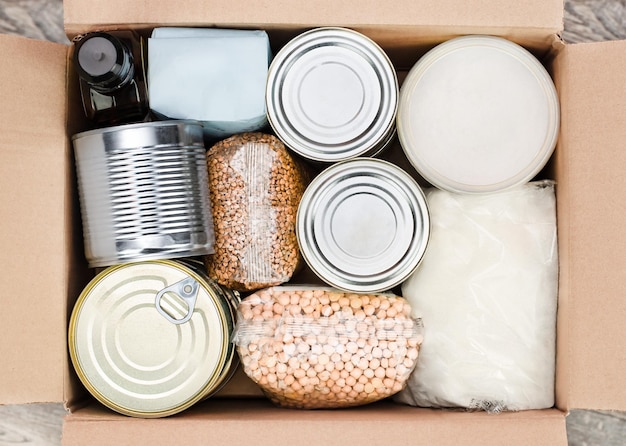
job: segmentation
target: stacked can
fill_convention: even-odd
[[[374,41],[355,31],[343,28],[325,27],[311,30],[294,38],[277,53],[269,69],[266,96],[268,119],[277,136],[292,150],[307,159],[324,163],[331,163],[362,156],[373,156],[389,145],[395,134],[395,121],[398,104],[399,89],[395,69],[386,54]]]
[[[202,126],[191,121],[164,121],[119,126],[79,133],[73,137],[86,257],[91,267],[108,267],[99,273],[82,292],[71,315],[68,339],[71,359],[79,378],[92,395],[107,407],[126,415],[141,417],[160,417],[174,414],[213,394],[228,381],[238,362],[231,340],[239,298],[237,294],[216,284],[207,277],[204,266],[194,258],[212,253],[214,242],[213,223],[208,193],[208,180]]]
[[[188,261],[153,260],[113,266],[100,273],[85,289],[78,299],[70,320],[69,349],[73,364],[80,380],[92,395],[104,405],[124,415],[149,418],[168,416],[182,411],[217,392],[228,380],[239,362],[230,339],[234,325],[235,310],[239,302],[237,295],[207,279],[201,266]]]
[[[277,135],[293,151],[314,162],[331,164],[308,187],[300,203],[297,218],[297,236],[301,252],[309,267],[325,282],[340,289],[358,292],[376,292],[390,289],[397,285],[416,269],[425,251],[429,235],[429,216],[423,193],[418,184],[405,172],[395,165],[373,158],[389,146],[395,136],[395,123],[399,97],[398,82],[394,67],[382,48],[367,37],[355,31],[342,28],[327,27],[315,29],[299,35],[282,48],[270,66],[266,97],[269,121]]]

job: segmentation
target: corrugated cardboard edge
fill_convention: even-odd
[[[152,28],[160,26],[183,26],[263,29],[270,32],[275,50],[302,31],[318,26],[342,26],[356,30],[373,39],[386,50],[398,69],[409,69],[416,58],[406,58],[406,48],[419,49],[422,53],[437,43],[462,35],[479,33],[500,36],[516,42],[532,50],[539,50],[549,45],[549,39],[563,30],[563,0],[530,0],[514,5],[498,0],[472,0],[461,2],[455,0],[429,1],[400,0],[392,3],[370,0],[361,1],[356,9],[351,2],[292,0],[263,0],[252,2],[245,0],[184,0],[173,3],[158,1],[130,2],[123,0],[95,4],[86,0],[65,0],[64,27],[69,37],[86,32],[127,27],[143,30],[147,36]]]
[[[569,198],[570,180],[567,155],[569,128],[569,123],[566,118],[569,98],[567,63],[567,56],[569,49],[566,45],[562,50],[555,54],[551,69],[560,100],[561,116],[560,133],[554,159],[554,168],[559,179],[556,189],[557,203],[558,236],[559,256],[559,296],[557,318],[558,333],[557,337],[556,380],[555,384],[556,396],[556,406],[564,410],[568,410],[569,384],[569,359],[571,355],[568,342],[570,307],[569,301],[570,297],[570,271],[569,264],[570,254],[569,249],[570,225],[569,212],[571,205]]]
[[[63,433],[63,446],[82,446],[88,437],[91,446],[118,444],[149,444],[154,446],[176,444],[198,445],[205,444],[218,444],[268,446],[299,444],[299,446],[364,444],[369,445],[434,444],[441,446],[465,444],[526,446],[533,445],[567,446],[565,419],[562,412],[555,409],[491,415],[486,413],[419,409],[385,402],[348,410],[311,411],[278,409],[265,400],[240,402],[230,401],[209,401],[178,416],[158,420],[136,419],[114,415],[98,407],[89,407],[66,417]]]

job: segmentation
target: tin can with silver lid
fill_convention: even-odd
[[[236,308],[239,302],[238,295],[217,285],[205,276],[200,267],[190,262],[164,260],[132,263],[109,267],[96,276],[82,292],[71,315],[68,339],[71,360],[82,383],[97,400],[114,411],[130,416],[152,418],[168,416],[177,413],[210,396],[226,384],[239,362],[231,340],[234,324]]]
[[[357,292],[376,292],[388,290],[403,282],[418,266],[426,250],[430,232],[430,218],[424,194],[415,180],[402,169],[386,161],[370,158],[359,158],[335,164],[326,169],[314,179],[306,190],[300,203],[297,216],[297,236],[302,255],[311,269],[325,282],[340,289]]]
[[[208,175],[206,167],[202,125],[192,121],[163,121],[117,126],[83,132],[73,136],[86,258],[92,268],[133,261],[199,256],[213,253],[214,241],[213,224],[208,193]]]
[[[398,81],[393,65],[383,50],[372,40],[360,33],[345,28],[325,27],[311,30],[299,35],[286,44],[275,56],[269,69],[266,96],[268,119],[277,136],[291,149],[305,158],[320,162],[336,162],[361,156],[373,156],[386,147],[392,140],[395,134],[395,121],[398,104]]]

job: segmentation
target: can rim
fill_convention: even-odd
[[[308,159],[319,162],[337,162],[361,156],[368,156],[379,151],[395,132],[395,124],[399,100],[399,86],[396,72],[391,61],[386,53],[378,44],[368,37],[354,30],[347,28],[329,26],[311,29],[297,36],[290,41],[277,53],[269,67],[266,88],[266,101],[268,122],[276,134],[291,150]],[[333,39],[342,38],[342,46],[356,53],[362,53],[363,58],[367,57],[379,80],[382,97],[379,112],[368,128],[355,138],[333,144],[324,144],[313,140],[300,133],[291,123],[283,108],[281,99],[284,80],[291,68],[306,51],[324,46],[329,46]],[[324,151],[324,147],[336,147],[343,149],[332,152]]]
[[[68,332],[68,348],[72,364],[79,379],[89,393],[102,404],[112,410],[124,415],[142,418],[157,418],[170,416],[183,411],[201,401],[224,385],[236,353],[231,342],[224,342],[217,362],[223,364],[222,368],[218,367],[201,388],[194,393],[193,397],[189,398],[181,404],[168,409],[156,411],[143,411],[130,409],[117,404],[102,394],[91,382],[86,375],[78,357],[76,338],[77,323],[84,305],[94,288],[113,273],[131,265],[146,264],[159,264],[171,266],[188,274],[200,283],[211,299],[215,302],[223,328],[226,333],[225,340],[230,334],[225,331],[228,324],[224,309],[214,289],[209,286],[204,286],[205,279],[198,274],[190,267],[174,260],[150,260],[143,262],[129,263],[110,266],[95,276],[82,291],[75,304],[70,317]]]
[[[152,254],[136,253],[103,257],[101,256],[95,258],[90,256],[87,260],[90,268],[117,266],[122,263],[132,263],[163,260],[165,256],[169,260],[184,259],[190,257],[209,255],[213,253],[213,245],[208,242],[204,244],[199,244],[192,247],[179,248],[163,250]]]
[[[411,68],[401,88],[397,121],[398,137],[404,152],[411,163],[423,178],[438,188],[457,193],[479,194],[505,190],[528,182],[546,165],[555,149],[560,125],[560,107],[555,85],[545,68],[527,49],[507,39],[488,35],[470,35],[457,37],[444,42],[431,49]],[[438,60],[454,51],[477,46],[484,45],[502,50],[508,55],[517,59],[535,76],[545,95],[550,119],[544,140],[535,157],[514,175],[499,182],[481,185],[465,184],[439,173],[421,158],[419,148],[411,141],[410,130],[411,124],[407,115],[411,95],[428,69],[434,65]]]
[[[118,125],[84,131],[75,134],[71,136],[72,141],[86,137],[97,135],[102,135],[136,129],[159,127],[184,126],[188,126],[199,127],[202,131],[202,125],[199,121],[186,119],[184,120],[172,120],[156,121],[136,123]]]
[[[391,162],[372,158],[356,158],[337,163],[327,168],[314,179],[305,191],[299,206],[296,217],[296,230],[298,242],[302,256],[307,264],[319,278],[331,286],[345,291],[363,293],[372,293],[388,291],[403,282],[417,269],[425,254],[430,236],[430,217],[425,194],[417,182],[405,171]],[[421,231],[414,234],[400,261],[387,270],[374,275],[368,275],[366,280],[346,272],[337,275],[333,270],[334,265],[327,261],[319,250],[315,235],[306,222],[311,212],[318,212],[310,208],[315,204],[318,187],[334,175],[343,171],[349,172],[349,168],[358,168],[363,165],[380,170],[402,184],[411,195],[412,205],[418,207],[411,209],[416,220],[421,220]],[[390,275],[390,271],[395,274]]]

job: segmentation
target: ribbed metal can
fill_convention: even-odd
[[[208,184],[202,126],[194,121],[163,121],[110,127],[76,134],[72,138],[74,147],[86,258],[92,268],[133,261],[199,256],[213,253],[214,240],[213,224],[208,193]]]
[[[304,259],[314,273],[330,285],[348,291],[369,293],[389,290],[403,282],[418,266],[426,250],[430,233],[430,217],[424,193],[414,179],[398,166],[383,160],[372,158],[357,158],[332,165],[317,176],[306,189],[299,206],[297,216],[297,238]]]
[[[71,316],[68,337],[70,357],[79,378],[89,392],[100,402],[114,411],[131,416],[149,418],[163,417],[175,414],[212,395],[228,381],[238,364],[238,358],[231,342],[239,296],[207,278],[201,266],[188,261],[164,260],[131,263],[109,267],[96,276],[86,287],[78,299]]]
[[[362,156],[374,156],[382,150],[393,140],[399,92],[397,76],[393,66],[383,49],[365,35],[346,28],[324,27],[314,29],[301,34],[290,41],[276,54],[269,68],[266,95],[268,119],[277,136],[292,150],[309,160],[331,163]]]

